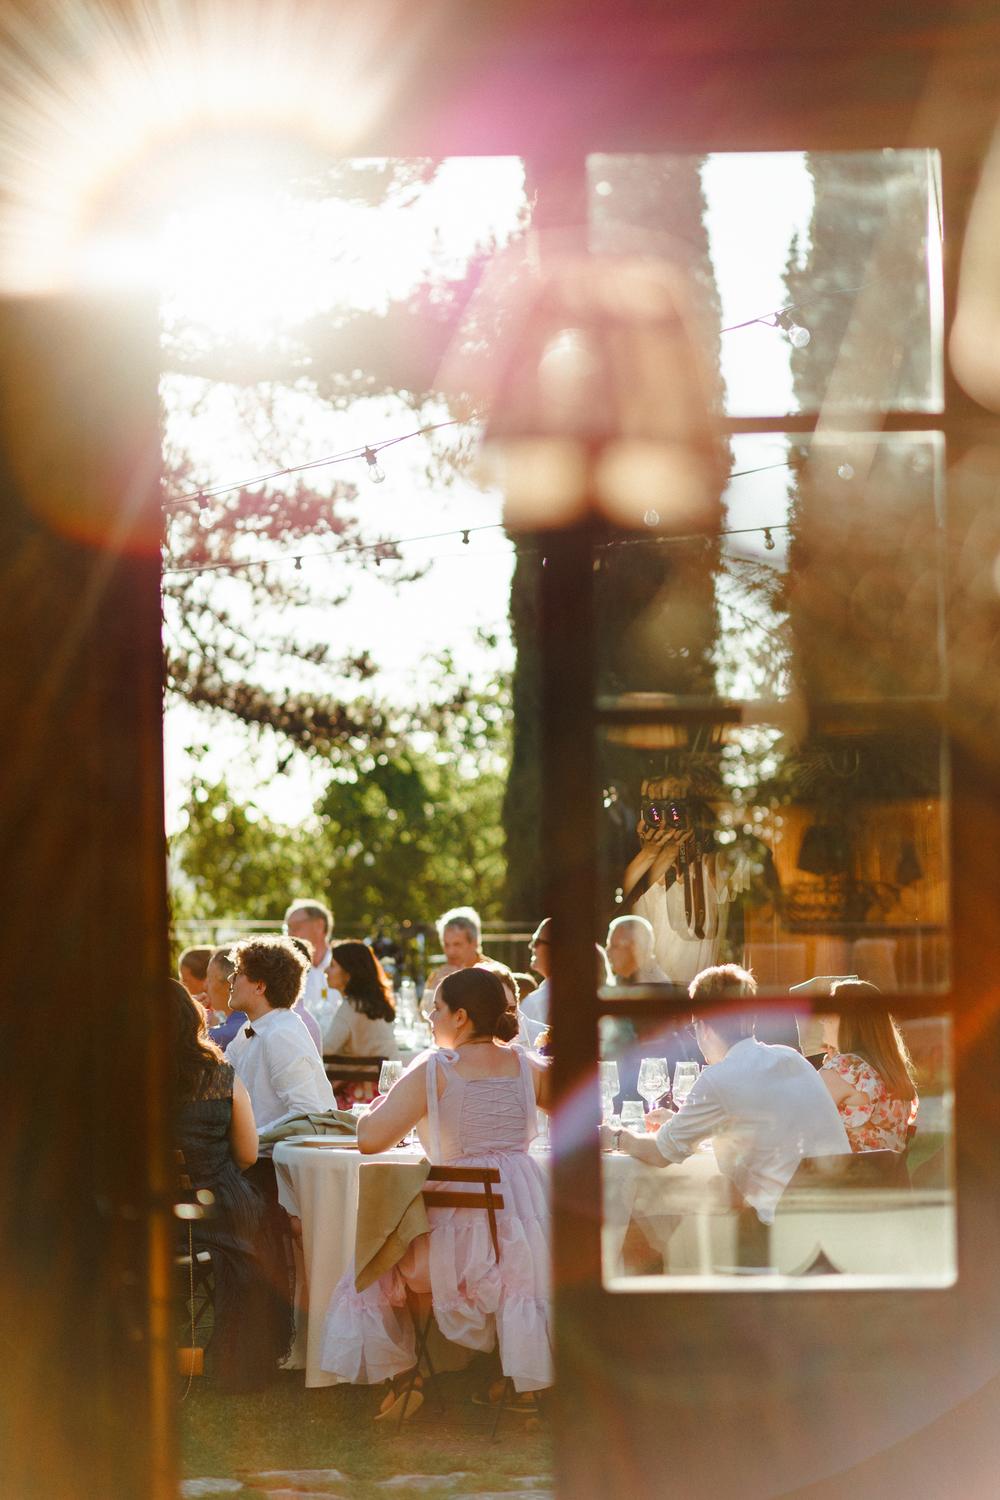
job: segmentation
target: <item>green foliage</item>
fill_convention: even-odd
[[[451,692],[462,708],[429,732],[401,742],[392,750],[362,748],[338,763],[308,822],[291,829],[263,817],[252,802],[240,804],[225,783],[195,782],[185,810],[187,823],[171,842],[177,917],[232,915],[255,919],[280,918],[291,895],[306,891],[322,896],[334,909],[339,934],[366,935],[380,925],[392,926],[401,920],[426,921],[456,902],[472,902],[487,919],[500,915],[506,863],[501,816],[509,736],[509,710],[506,683],[499,678],[482,691],[452,681]],[[441,673],[448,678],[452,668],[446,658]]]

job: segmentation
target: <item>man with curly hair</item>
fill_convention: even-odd
[[[248,1022],[230,1043],[226,1056],[249,1091],[258,1132],[262,1134],[297,1114],[321,1112],[335,1108],[333,1092],[316,1047],[300,1017],[292,1009],[302,989],[309,961],[289,937],[261,936],[236,943],[229,954],[235,967],[230,982],[230,1009],[244,1011]]]

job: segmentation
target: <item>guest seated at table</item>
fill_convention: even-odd
[[[894,1019],[880,1002],[882,996],[875,986],[863,981],[843,981],[833,984],[830,998],[835,1002],[840,996],[871,1003],[864,1008],[821,1017],[823,1038],[827,1054],[819,1075],[826,1085],[840,1113],[853,1152],[880,1150],[904,1151],[914,1127],[919,1105],[910,1056]]]
[[[228,945],[217,949],[211,954],[206,973],[206,993],[209,1007],[210,1039],[224,1051],[238,1031],[247,1024],[247,1017],[242,1011],[229,1009],[230,983],[234,967]]]
[[[549,1218],[544,1178],[528,1148],[537,1131],[536,1107],[548,1108],[549,1081],[546,1070],[519,1046],[505,1044],[513,1025],[503,985],[496,975],[476,966],[447,976],[438,987],[431,1019],[436,1047],[415,1062],[358,1127],[358,1148],[367,1155],[393,1148],[414,1126],[431,1163],[499,1169],[504,1207],[497,1214],[499,1261],[495,1257],[486,1213],[466,1208],[430,1210],[430,1230],[412,1243],[398,1265],[361,1293],[355,1290],[353,1265],[335,1289],[327,1316],[321,1367],[353,1383],[370,1384],[405,1375],[414,1365],[415,1347],[407,1291],[426,1307],[429,1300],[440,1332],[454,1343],[480,1351],[499,1345],[501,1367],[520,1393],[546,1388],[552,1379],[549,1307]],[[390,1390],[380,1415],[391,1416],[400,1397]],[[411,1415],[422,1399],[418,1390],[408,1401],[405,1415]]]
[[[182,1240],[183,1252],[209,1249],[214,1275],[214,1328],[209,1349],[212,1370],[221,1388],[230,1391],[256,1390],[276,1374],[279,1359],[287,1353],[292,1329],[286,1306],[273,1294],[257,1253],[265,1212],[264,1199],[243,1174],[257,1161],[258,1143],[249,1096],[218,1048],[208,1038],[201,1008],[178,982],[169,981],[167,1001],[170,1015],[170,1070],[175,1142],[183,1153],[184,1169],[193,1190],[207,1190],[215,1197],[207,1217],[192,1221]]]
[[[181,983],[191,996],[197,1000],[204,1006],[208,1003],[206,993],[206,973],[212,950],[206,947],[190,947],[181,953],[178,960],[178,976]]]
[[[327,1034],[326,1048],[327,1054],[395,1060],[400,1056],[394,1030],[395,1008],[392,987],[377,957],[367,943],[347,941],[333,946],[327,973],[329,985],[341,993],[343,1001],[334,1016]],[[353,1103],[371,1101],[375,1092],[375,1085],[362,1081],[342,1083],[336,1090],[337,1104],[348,1109]]]
[[[655,1135],[636,1136],[626,1132],[617,1133],[622,1150],[656,1168],[680,1163],[694,1152],[701,1141],[711,1138],[720,1172],[732,1182],[740,1197],[763,1224],[773,1222],[775,1206],[803,1156],[845,1155],[850,1148],[833,1101],[813,1067],[794,1049],[760,1043],[750,1034],[744,1013],[730,1011],[700,1012],[692,1020],[693,1035],[707,1063],[679,1111],[651,1110],[646,1125],[657,1127]],[[752,975],[734,964],[703,970],[688,987],[693,1002],[746,1000],[750,1012],[757,987]],[[617,1134],[602,1126],[602,1147],[612,1150]]]

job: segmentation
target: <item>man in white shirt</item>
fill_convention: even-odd
[[[652,926],[643,916],[625,915],[613,920],[609,926],[606,943],[607,958],[618,985],[637,984],[668,983],[668,977],[656,961],[654,953],[655,937]]]
[[[761,1223],[773,1223],[775,1206],[803,1157],[846,1154],[851,1148],[831,1095],[809,1063],[793,1048],[761,1044],[749,1032],[750,1015],[728,1011],[697,1015],[693,1022],[694,1035],[707,1063],[680,1111],[652,1110],[647,1118],[660,1126],[655,1135],[640,1137],[622,1132],[619,1143],[627,1153],[654,1167],[679,1163],[692,1154],[702,1140],[712,1139],[720,1171],[732,1182],[745,1204],[754,1210]],[[690,998],[696,1002],[745,998],[752,1003],[757,987],[751,975],[733,964],[704,970],[690,985]],[[609,1150],[615,1141],[611,1132],[602,1126],[602,1146]]]
[[[427,977],[419,1008],[426,1019],[433,1007],[434,992],[443,978],[461,969],[474,967],[486,958],[481,949],[482,931],[481,919],[475,909],[469,906],[455,907],[445,913],[435,922],[446,961],[434,969]]]
[[[226,1055],[249,1092],[258,1133],[264,1133],[296,1114],[321,1112],[335,1108],[334,1094],[317,1050],[303,1022],[291,1009],[302,987],[308,961],[288,938],[260,937],[240,942],[231,951],[235,967],[230,983],[230,1007],[245,1012],[248,1024],[231,1040]],[[261,1146],[261,1154],[269,1153],[269,1147]]]
[[[543,1029],[548,1026],[549,1010],[549,980],[551,973],[550,942],[551,919],[545,918],[541,922],[530,939],[530,968],[542,976],[542,982],[534,992],[524,998],[520,1006],[522,1014],[531,1022]]]
[[[300,899],[291,903],[285,913],[284,922],[285,931],[288,936],[301,939],[308,944],[312,960],[307,976],[301,1001],[317,1022],[321,1036],[320,1051],[324,1051],[325,1035],[342,1000],[341,993],[328,984],[327,975],[331,957],[330,942],[334,924],[333,915],[329,908],[320,901],[311,899]]]

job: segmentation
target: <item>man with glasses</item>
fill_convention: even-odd
[[[851,1151],[845,1131],[827,1088],[805,1058],[793,1048],[763,1044],[752,1035],[752,1009],[757,986],[751,974],[733,964],[708,968],[693,979],[688,994],[696,1004],[747,1002],[746,1010],[701,1010],[692,1019],[689,1029],[707,1063],[679,1111],[653,1110],[645,1118],[657,1131],[644,1137],[602,1129],[602,1149],[613,1149],[617,1138],[621,1149],[650,1166],[663,1167],[685,1161],[703,1140],[711,1139],[720,1172],[731,1181],[742,1202],[765,1224],[773,1222],[775,1206],[803,1156],[839,1155]]]
[[[551,945],[550,941],[551,919],[545,918],[541,922],[530,939],[530,968],[542,976],[542,981],[536,990],[521,1001],[520,1009],[523,1016],[542,1027],[547,1026],[549,1018],[549,981],[551,973]]]

